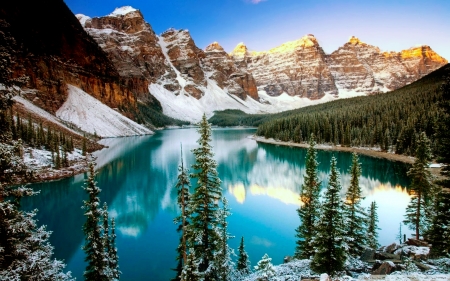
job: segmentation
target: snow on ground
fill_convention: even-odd
[[[14,96],[13,99],[15,101],[22,106],[28,111],[35,114],[48,121],[56,124],[62,127],[64,127],[70,131],[75,134],[80,135],[80,133],[70,129],[64,124],[58,118],[44,110],[35,105],[29,101],[19,96]]]
[[[56,116],[77,126],[82,130],[92,134],[96,134],[101,137],[113,137],[139,135],[152,134],[153,132],[115,111],[80,89],[72,85],[68,85],[68,97],[66,101],[56,113]]]
[[[59,169],[55,169],[55,166],[52,159],[52,155],[50,151],[45,150],[36,148],[25,147],[24,150],[23,160],[28,170],[33,172],[34,181],[41,181],[58,179],[71,176],[86,171],[87,165],[86,157],[82,155],[82,151],[79,149],[75,149],[74,151],[67,154],[67,158],[69,162],[69,167],[63,167]],[[62,150],[61,153],[62,156]]]

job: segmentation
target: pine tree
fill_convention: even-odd
[[[271,262],[272,258],[269,257],[268,254],[265,254],[260,261],[259,260],[256,267],[255,265],[255,270],[259,273],[262,278],[266,278],[267,279],[274,276],[275,274],[275,270],[273,265]]]
[[[196,257],[194,248],[189,248],[188,251],[187,260],[182,272],[181,280],[188,281],[198,281],[202,280],[201,278],[202,274],[198,271],[199,266],[199,262],[197,258]]]
[[[110,241],[110,235],[109,230],[110,232],[109,223],[109,216],[107,204],[108,203],[104,202],[102,212],[103,219],[102,232],[103,230],[102,236],[103,242],[102,242],[104,249],[103,248],[105,257],[104,260],[104,265],[103,265],[105,269],[104,272],[108,280],[112,280],[112,273],[110,265],[111,260],[110,259],[111,246]]]
[[[115,227],[115,220],[116,219],[112,218],[111,223],[111,230],[110,239],[109,244],[110,242],[109,251],[110,263],[109,265],[112,272],[112,280],[119,280],[120,278],[121,272],[119,269],[119,260],[118,253],[115,240],[116,240]]]
[[[396,237],[397,240],[398,238],[399,244],[402,244],[403,235],[402,232],[402,223],[400,223],[399,226],[399,231]]]
[[[87,150],[87,141],[85,136],[83,136],[82,143],[82,155],[85,156],[86,156]]]
[[[90,281],[98,281],[107,280],[107,277],[105,273],[105,260],[104,241],[102,237],[102,227],[100,226],[100,222],[102,215],[102,211],[99,206],[100,206],[99,194],[101,190],[97,187],[95,179],[96,173],[94,169],[95,165],[94,162],[89,162],[89,176],[85,183],[84,189],[89,196],[88,200],[83,201],[83,209],[85,210],[84,214],[86,217],[86,221],[83,226],[83,231],[85,235],[85,243],[82,248],[85,252],[86,256],[85,260],[88,264],[84,273],[85,280]]]
[[[238,252],[237,271],[242,275],[246,275],[250,273],[251,271],[251,267],[249,257],[245,250],[244,245],[244,237],[241,237],[241,240],[240,245],[238,249],[239,253]]]
[[[177,197],[178,205],[182,213],[173,221],[178,224],[177,232],[181,232],[180,242],[177,248],[178,253],[177,258],[178,262],[177,267],[175,270],[177,272],[176,276],[173,281],[181,280],[181,276],[183,267],[187,261],[187,233],[189,222],[188,220],[189,216],[189,202],[190,198],[189,191],[190,186],[191,186],[188,174],[189,174],[189,170],[184,168],[184,163],[183,159],[182,146],[181,149],[181,164],[178,168],[179,173],[177,182],[175,186],[177,190]]]
[[[297,211],[302,224],[296,229],[297,244],[294,257],[298,259],[307,259],[314,255],[314,248],[311,242],[315,234],[315,223],[317,220],[319,213],[319,205],[320,184],[317,173],[318,162],[317,161],[317,152],[315,148],[316,143],[313,133],[311,135],[306,157],[306,174],[304,177],[304,183],[301,188],[300,196],[301,206]]]
[[[411,200],[407,207],[404,221],[405,225],[408,225],[411,230],[415,230],[415,238],[419,239],[421,235],[428,227],[426,220],[431,218],[431,213],[430,215],[433,200],[432,195],[434,187],[432,183],[430,171],[427,170],[428,162],[431,161],[431,155],[430,142],[423,131],[419,136],[417,143],[416,154],[415,152],[416,159],[412,167],[408,172],[408,176],[412,179],[409,192],[411,197]]]
[[[234,263],[231,258],[231,255],[234,255],[234,252],[229,248],[228,243],[229,239],[234,238],[228,232],[228,228],[227,217],[231,214],[228,205],[228,200],[224,197],[222,199],[222,207],[217,214],[217,219],[219,224],[216,228],[217,235],[220,237],[218,241],[215,242],[218,244],[218,250],[215,255],[215,270],[218,276],[217,280],[226,281],[231,281],[231,278],[234,272]]]
[[[220,239],[215,230],[219,223],[217,219],[217,213],[219,210],[219,203],[222,196],[220,184],[221,182],[218,176],[217,169],[217,164],[213,157],[212,148],[210,144],[211,140],[211,126],[208,122],[204,113],[198,129],[200,136],[197,142],[200,147],[193,150],[196,161],[192,167],[195,172],[190,177],[197,179],[197,185],[191,199],[191,223],[190,228],[191,234],[191,241],[188,243],[194,246],[196,262],[199,264],[199,270],[204,276],[205,281],[214,279],[215,274],[212,270],[208,270],[214,263],[215,258],[214,254],[219,250],[215,242]]]
[[[316,251],[310,267],[315,271],[319,273],[325,272],[331,276],[343,270],[347,256],[346,252],[348,247],[346,241],[345,232],[344,211],[343,213],[344,205],[340,197],[341,186],[340,181],[340,175],[336,166],[336,158],[333,156],[331,160],[331,172],[329,179],[328,186],[324,196],[324,201],[321,207],[322,210],[318,221],[315,226],[316,230],[316,234],[312,241]]]
[[[436,211],[435,215],[432,220],[431,228],[426,232],[426,237],[428,242],[432,243],[431,253],[436,256],[448,256],[450,252],[450,193],[442,191],[437,195],[436,200]]]
[[[25,212],[20,210],[20,201],[22,197],[34,195],[32,189],[21,186],[17,187],[5,186],[11,182],[14,176],[23,175],[26,171],[21,154],[22,147],[20,139],[18,142],[12,140],[12,127],[6,124],[2,118],[6,118],[5,112],[8,112],[13,103],[11,93],[0,90],[0,124],[0,238],[0,280],[72,280],[70,273],[62,273],[65,266],[61,261],[53,259],[53,248],[48,241],[51,233],[45,229],[45,226],[38,227],[34,218],[36,214],[37,210],[30,212]]]
[[[61,167],[61,162],[60,149],[59,140],[56,140],[55,145],[56,156],[55,163],[55,167],[56,169],[60,169]]]
[[[35,193],[31,189],[22,187],[15,188],[5,187],[0,182],[0,248],[1,252],[0,259],[0,280],[34,280],[39,281],[56,280],[60,281],[67,280],[74,280],[71,276],[70,272],[66,273],[62,272],[65,266],[62,262],[53,258],[53,248],[48,241],[51,233],[45,229],[45,226],[38,227],[34,218],[36,214],[37,210],[30,212],[25,212],[20,210],[20,199],[25,196],[33,195]]]
[[[352,160],[352,165],[349,172],[351,175],[350,186],[346,194],[345,206],[346,236],[348,239],[349,255],[354,256],[359,256],[365,248],[366,242],[366,225],[367,215],[361,204],[362,199],[364,199],[361,195],[361,189],[359,185],[359,178],[361,174],[361,167],[357,153],[353,153]]]
[[[367,246],[373,249],[377,249],[379,247],[378,238],[378,230],[380,230],[380,228],[378,228],[378,221],[377,208],[378,208],[375,201],[373,201],[370,206],[368,211],[369,217],[368,215],[367,242]]]

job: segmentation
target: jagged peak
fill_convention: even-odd
[[[236,47],[235,47],[231,53],[232,56],[242,56],[246,54],[247,54],[248,50],[247,46],[242,42],[238,43]]]
[[[78,20],[83,27],[85,27],[86,21],[91,20],[91,18],[90,17],[83,14],[77,14],[75,15]]]
[[[352,36],[350,37],[348,42],[351,44],[355,45],[360,44],[364,44],[364,42],[363,42],[358,38],[354,36]]]
[[[140,11],[130,6],[122,6],[124,7],[119,7],[117,8],[110,14],[107,16],[115,16],[113,17],[119,16],[123,16],[133,12]]]
[[[210,44],[205,48],[205,51],[224,51],[223,47],[217,42],[214,42]]]

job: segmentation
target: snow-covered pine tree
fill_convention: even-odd
[[[189,248],[186,263],[183,268],[181,279],[181,280],[188,281],[198,281],[202,280],[201,276],[203,275],[198,270],[199,267],[198,260],[195,255],[195,251],[194,248]]]
[[[175,186],[177,190],[177,201],[181,212],[179,216],[174,219],[174,223],[178,224],[177,232],[181,232],[180,241],[177,250],[178,255],[177,256],[177,268],[175,268],[176,273],[176,277],[171,280],[176,281],[181,280],[181,276],[183,268],[187,261],[187,233],[189,222],[189,202],[190,198],[189,191],[190,186],[191,186],[189,178],[189,170],[184,168],[183,154],[181,145],[181,163],[178,169],[179,173],[177,182]]]
[[[431,178],[431,173],[426,169],[428,166],[428,162],[431,161],[431,155],[430,142],[425,133],[423,131],[418,137],[415,155],[416,159],[413,165],[407,173],[412,179],[409,192],[411,197],[411,199],[406,209],[404,224],[408,226],[411,230],[415,230],[415,238],[419,239],[422,233],[428,229],[427,220],[431,219],[432,205],[433,200],[432,195],[434,187]]]
[[[344,210],[345,214],[346,236],[348,238],[348,242],[349,249],[348,254],[352,256],[359,256],[364,249],[367,243],[366,228],[367,214],[361,204],[361,200],[364,199],[361,194],[361,189],[359,185],[359,178],[361,174],[361,167],[357,153],[353,153],[352,158],[352,165],[349,172],[351,175],[350,185],[346,194],[346,198],[344,202],[345,206]]]
[[[105,259],[106,260],[104,241],[102,235],[102,228],[100,224],[102,216],[102,211],[100,207],[100,202],[99,195],[101,190],[97,187],[95,179],[96,172],[95,171],[95,162],[89,162],[89,176],[85,183],[84,188],[89,197],[88,200],[84,200],[83,203],[84,214],[86,217],[86,221],[83,226],[83,231],[85,235],[85,243],[82,247],[86,255],[85,260],[88,264],[84,273],[85,280],[90,281],[97,281],[108,280],[106,273]]]
[[[20,198],[35,194],[31,189],[23,187],[14,188],[6,187],[0,183],[0,280],[34,280],[39,281],[56,280],[60,281],[67,280],[73,280],[69,271],[67,274],[62,271],[65,267],[64,263],[53,258],[53,249],[48,240],[50,236],[51,232],[46,230],[45,226],[37,227],[36,221],[34,220],[37,210],[30,212],[19,211]]]
[[[306,173],[304,177],[304,183],[301,188],[300,196],[300,200],[302,204],[297,211],[301,222],[300,226],[296,229],[297,245],[295,250],[294,257],[298,259],[308,259],[314,255],[314,248],[311,242],[315,234],[315,222],[317,221],[319,214],[319,205],[320,184],[317,173],[318,162],[317,161],[317,152],[315,148],[316,142],[313,134],[310,135],[309,146],[306,156]]]
[[[228,233],[228,228],[227,217],[231,214],[228,206],[228,202],[226,198],[222,196],[222,207],[217,214],[218,216],[217,221],[218,219],[219,224],[216,228],[217,233],[220,238],[217,242],[218,244],[218,250],[215,255],[215,270],[217,273],[217,280],[224,281],[231,281],[231,278],[234,274],[234,263],[232,260],[231,256],[234,255],[234,251],[228,246],[228,240],[234,237]]]
[[[273,265],[271,262],[272,258],[270,258],[267,252],[257,264],[254,268],[258,272],[260,276],[267,279],[275,275],[275,270]]]
[[[400,223],[399,226],[399,231],[396,237],[397,240],[398,238],[399,244],[402,244],[403,235],[402,232],[402,223]]]
[[[321,207],[322,210],[319,218],[315,226],[316,232],[312,242],[315,249],[315,254],[311,264],[311,268],[318,273],[326,273],[330,275],[334,275],[344,269],[344,265],[346,260],[348,247],[345,235],[344,204],[340,196],[341,187],[340,180],[340,175],[336,165],[336,158],[333,156],[331,160],[331,172],[329,179],[328,186],[324,196],[324,201]]]
[[[437,195],[436,200],[436,209],[432,222],[430,229],[426,233],[426,240],[432,244],[431,253],[435,256],[448,256],[450,253],[450,220],[449,222],[450,214],[450,193],[442,191]]]
[[[110,238],[109,216],[107,204],[108,203],[104,202],[103,207],[102,214],[103,218],[102,235],[104,250],[104,272],[107,277],[107,280],[112,280],[112,271],[110,265],[111,261],[110,256],[111,249]]]
[[[190,176],[197,180],[197,185],[190,201],[191,209],[190,242],[188,243],[194,247],[196,262],[199,266],[199,272],[204,275],[204,281],[214,280],[215,272],[209,269],[214,264],[215,254],[219,249],[216,242],[220,239],[215,229],[219,224],[217,217],[217,213],[219,210],[219,205],[222,195],[219,176],[216,169],[217,164],[213,157],[212,145],[210,145],[211,139],[211,126],[208,122],[205,113],[199,124],[198,130],[200,137],[197,142],[200,146],[192,151],[197,161],[192,166],[194,172]]]
[[[249,257],[244,247],[244,237],[241,237],[241,240],[240,245],[238,249],[239,253],[238,252],[237,271],[242,275],[246,275],[250,273],[251,271],[251,267]]]
[[[369,207],[368,209],[367,236],[367,246],[371,248],[372,249],[376,249],[379,247],[378,238],[378,230],[381,230],[378,226],[378,221],[377,208],[378,208],[375,201],[373,201]]]
[[[112,272],[112,279],[110,280],[119,280],[120,278],[121,272],[119,269],[119,261],[118,252],[116,246],[116,241],[115,224],[115,220],[113,217],[111,220],[111,230],[110,239],[109,244],[110,242],[109,251],[109,255],[110,261],[109,265]]]

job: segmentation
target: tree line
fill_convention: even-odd
[[[327,143],[335,145],[350,146],[378,147],[385,151],[390,151],[400,154],[413,155],[416,149],[418,134],[424,131],[430,139],[433,151],[436,147],[435,136],[438,130],[437,123],[444,116],[439,108],[439,104],[444,98],[441,85],[445,78],[450,72],[450,65],[444,67],[421,79],[407,86],[392,92],[370,96],[339,100],[319,105],[306,107],[280,117],[275,118],[263,123],[259,126],[256,134],[264,137],[277,139],[282,141],[305,142],[310,134],[314,134],[318,143]]]
[[[23,175],[27,173],[27,168],[23,161],[23,149],[21,137],[25,138],[27,144],[39,147],[56,144],[57,150],[61,142],[65,147],[73,149],[73,143],[72,138],[67,138],[61,133],[57,133],[49,128],[44,132],[42,125],[34,126],[30,117],[26,125],[19,116],[14,120],[11,109],[13,102],[11,93],[2,92],[0,96],[0,235],[0,280],[9,280],[64,281],[73,279],[70,272],[63,272],[66,265],[61,261],[53,258],[53,247],[49,242],[51,231],[46,230],[46,226],[38,226],[34,218],[38,210],[27,212],[20,209],[21,198],[34,195],[38,193],[24,186],[12,186],[14,177]],[[96,281],[117,281],[120,277],[117,249],[115,245],[116,236],[114,218],[110,219],[106,203],[100,209],[100,201],[98,197],[100,190],[96,185],[94,168],[95,164],[91,162],[89,166],[89,175],[84,188],[89,196],[83,203],[86,219],[83,229],[85,236],[85,243],[83,247],[88,264],[84,273],[85,280]]]
[[[331,169],[327,188],[322,199],[320,195],[321,183],[318,178],[318,164],[315,138],[312,133],[309,142],[309,146],[306,156],[306,172],[304,176],[304,183],[301,188],[300,195],[301,206],[297,211],[302,224],[296,229],[297,242],[294,257],[298,259],[311,259],[311,268],[315,271],[320,273],[325,272],[334,275],[344,270],[344,265],[348,256],[359,257],[366,248],[376,249],[378,245],[378,222],[376,202],[372,202],[367,211],[361,205],[362,196],[359,184],[359,178],[361,174],[361,168],[357,154],[353,152],[352,163],[349,172],[352,177],[344,201],[340,195],[341,189],[340,174],[337,168],[337,159],[333,156],[330,163]]]

